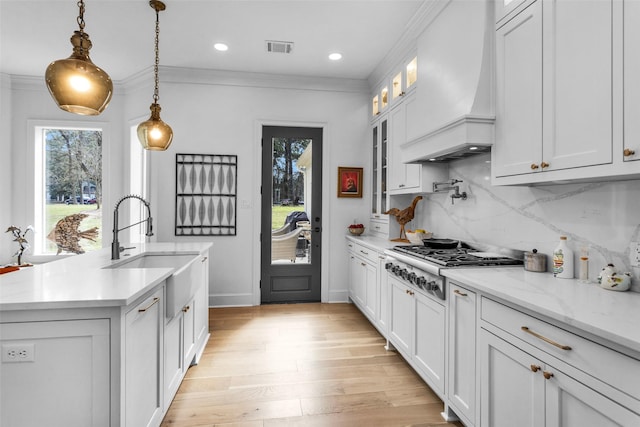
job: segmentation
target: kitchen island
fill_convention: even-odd
[[[0,276],[0,342],[2,349],[0,404],[0,425],[92,426],[158,426],[190,365],[197,362],[208,339],[208,260],[211,243],[150,243],[122,252],[119,260],[111,260],[111,252],[106,249],[27,268]]]

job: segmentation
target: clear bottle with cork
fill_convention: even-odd
[[[560,236],[560,242],[553,252],[553,271],[554,277],[572,279],[574,276],[574,257],[573,252],[569,247],[567,243],[567,236]]]
[[[580,253],[578,278],[581,283],[589,283],[589,265],[588,250],[586,247],[582,247]]]

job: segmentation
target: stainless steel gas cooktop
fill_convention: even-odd
[[[471,248],[460,247],[449,249],[432,248],[422,245],[400,245],[392,248],[392,250],[408,256],[415,257],[445,267],[484,266],[492,266],[523,265],[523,260],[506,256],[493,252],[486,252]]]

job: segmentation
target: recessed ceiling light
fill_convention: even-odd
[[[229,46],[223,43],[215,43],[214,46],[215,49],[219,51],[227,51]]]
[[[343,56],[339,53],[332,53],[329,55],[329,59],[335,61],[340,60],[342,57]]]

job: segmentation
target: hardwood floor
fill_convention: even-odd
[[[347,426],[462,426],[462,424],[444,422],[440,416],[443,406],[439,399],[397,353],[384,350],[385,341],[357,309],[352,304],[288,304],[253,307],[209,309],[211,337],[199,365],[190,368],[161,426],[214,426],[237,427],[310,426],[326,427]]]

